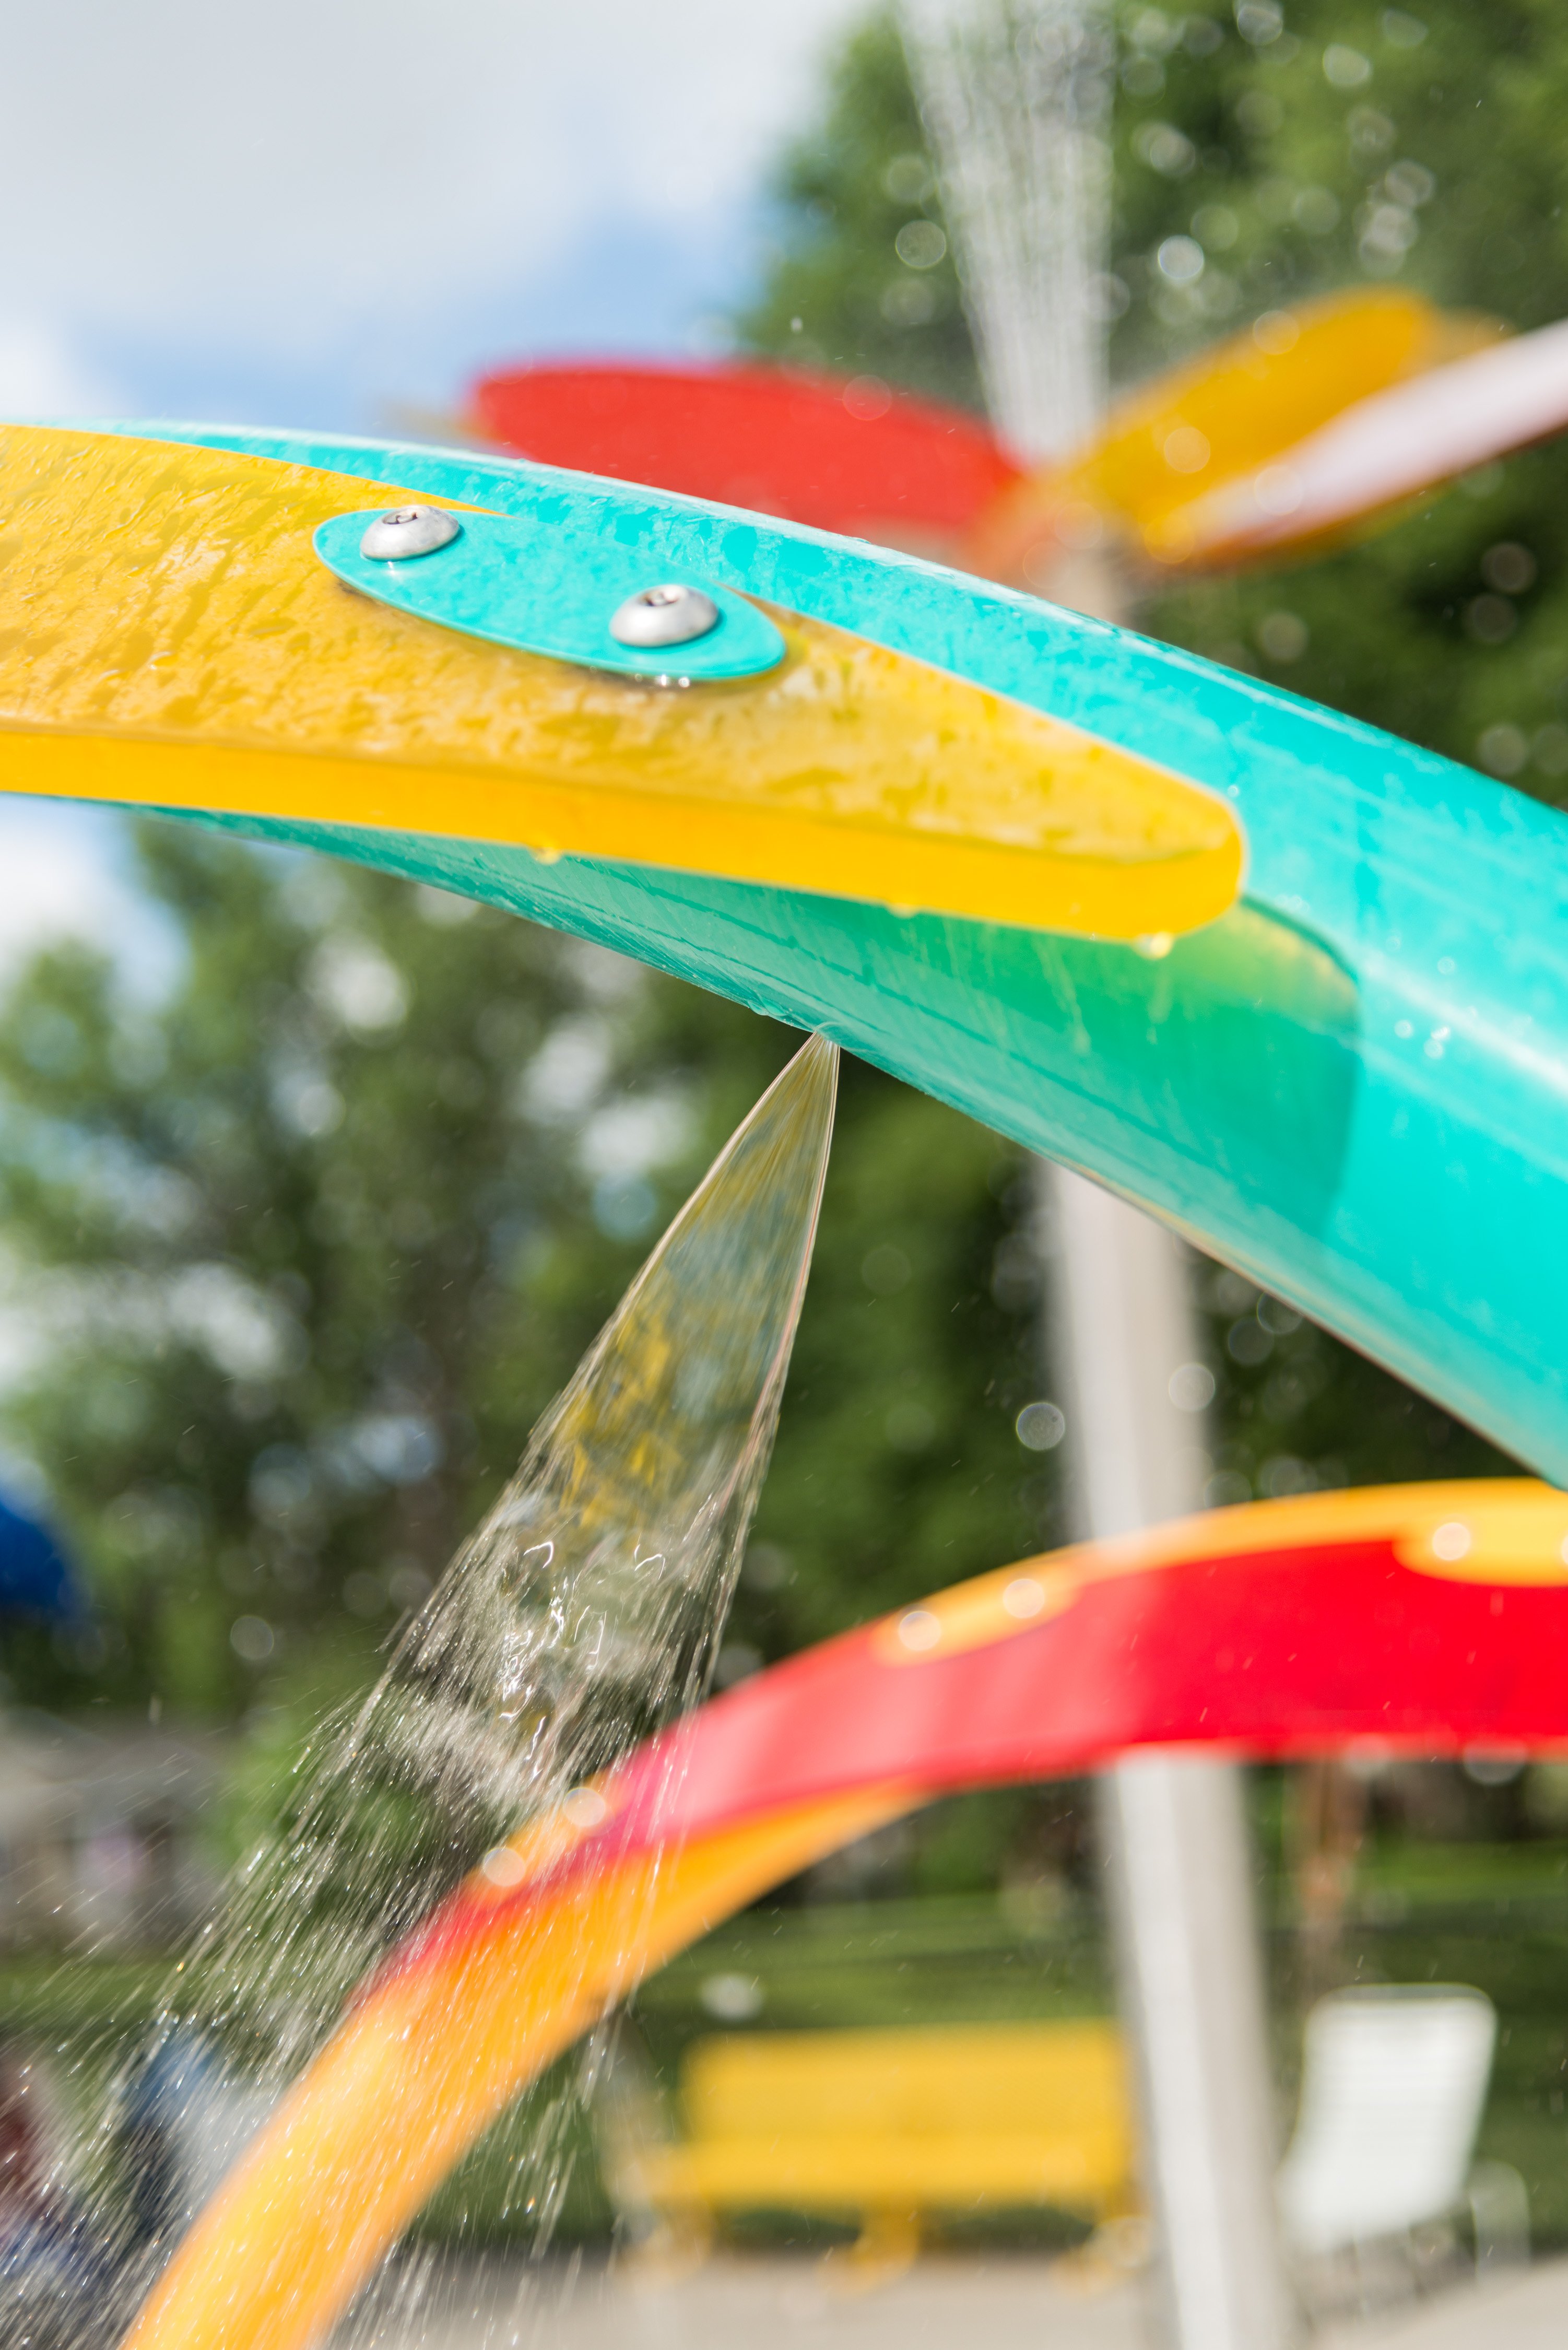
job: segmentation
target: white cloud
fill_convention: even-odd
[[[862,0],[275,0],[267,9],[213,9],[209,0],[61,0],[17,14],[6,29],[6,137],[0,144],[0,203],[9,229],[0,269],[0,317],[35,321],[40,353],[93,347],[95,336],[205,340],[276,364],[359,330],[374,338],[548,269],[607,218],[670,226],[744,205],[772,144],[798,119],[825,36],[863,13]]]
[[[13,417],[31,415],[87,416],[112,412],[116,396],[108,384],[76,359],[60,327],[36,319],[0,317],[0,415]]]
[[[524,1071],[519,1087],[519,1103],[525,1113],[547,1121],[571,1121],[581,1117],[600,1096],[610,1068],[612,1051],[610,1030],[604,1021],[590,1014],[559,1022]]]
[[[68,936],[82,939],[113,953],[134,993],[155,994],[171,977],[178,951],[175,942],[126,874],[123,820],[116,812],[0,795],[0,988],[39,948]]]
[[[693,1129],[691,1105],[680,1092],[670,1089],[621,1098],[596,1112],[584,1127],[578,1144],[578,1159],[590,1176],[618,1180],[642,1175],[673,1159],[687,1144]]]

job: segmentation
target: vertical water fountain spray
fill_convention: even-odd
[[[1272,2210],[1273,2147],[1265,2031],[1241,1787],[1234,1767],[1150,1754],[1105,1774],[1101,1801],[1123,2007],[1137,2042],[1148,2186],[1158,2219],[1166,2331],[1174,2350],[1278,2350],[1292,2327]],[[938,162],[964,293],[993,421],[1022,453],[1039,463],[1063,459],[1089,438],[1106,405],[1114,33],[1106,0],[901,0],[905,46]],[[1172,1380],[1199,1353],[1186,1252],[1174,1234],[1070,1170],[1039,1162],[1039,1222],[1052,1266],[1049,1348],[1067,1410],[1074,1534],[1106,1538],[1200,1508],[1203,1482],[1193,1419],[1176,1407]],[[1125,590],[1096,547],[1065,546],[1038,585],[1061,601],[1110,620],[1125,619]]]
[[[539,2061],[539,2047],[493,2034],[482,1975],[457,1969],[440,2002],[377,2007],[377,1962],[409,1930],[465,1877],[483,1899],[504,1900],[549,1840],[591,1831],[606,1809],[591,1782],[642,1738],[703,1696],[771,1448],[813,1248],[832,1124],[838,1051],[820,1036],[805,1045],[733,1137],[649,1260],[566,1389],[535,1429],[519,1468],[401,1639],[379,1685],[355,1714],[327,1727],[301,1764],[291,1817],[238,1873],[228,1902],[183,1963],[166,2004],[165,2040],[196,2031],[252,2052],[252,2076],[280,2098],[276,2113],[147,2293],[168,2243],[154,2244],[129,2286],[146,2303],[128,2340],[194,2350],[316,2340],[457,2157],[502,2113]],[[398,2108],[398,2178],[362,2126],[364,2101],[376,2080],[388,2083]],[[304,2162],[317,2184],[274,2258],[257,2253],[266,2215],[289,2201]],[[546,2218],[558,2192],[559,2133],[545,2132],[524,2185]],[[512,1950],[505,1962],[570,1978],[576,1954],[559,1927],[546,1947]],[[647,1881],[634,1881],[614,1922],[634,1981]],[[559,2048],[598,2019],[574,2013]]]
[[[905,0],[902,23],[925,120],[938,149],[947,212],[990,411],[997,429],[1022,454],[1041,460],[1064,455],[1087,440],[1104,408],[1106,392],[1105,283],[1109,216],[1110,156],[1107,141],[1112,43],[1106,12],[1093,0]]]

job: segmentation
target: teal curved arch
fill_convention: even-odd
[[[820,1026],[852,1050],[1022,1142],[1091,1174],[1153,1210],[1543,1471],[1568,1482],[1568,1251],[1562,1241],[1568,1155],[1568,820],[1446,759],[1196,657],[909,557],[695,501],[490,456],[310,435],[145,422],[106,428],[300,463],[369,480],[521,515],[567,542],[609,534],[680,576],[706,577],[873,639],[1093,731],[1227,796],[1249,842],[1244,897],[1223,920],[1151,958],[1133,949],[600,860],[539,861],[524,849],[315,824],[204,819],[419,877],[594,940],[800,1026]]]

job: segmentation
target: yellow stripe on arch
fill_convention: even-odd
[[[1281,1559],[1294,1550],[1385,1543],[1410,1570],[1457,1581],[1546,1586],[1568,1583],[1568,1495],[1534,1479],[1495,1479],[1345,1489],[1220,1508],[1109,1540],[1075,1544],[990,1572],[934,1596],[906,1615],[888,1617],[873,1632],[874,1651],[881,1662],[904,1668],[927,1665],[1017,1636],[1072,1607],[1083,1590],[1119,1576],[1261,1555]]]

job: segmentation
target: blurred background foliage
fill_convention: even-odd
[[[1102,282],[1115,382],[1123,387],[1284,303],[1365,283],[1404,285],[1444,305],[1528,328],[1568,315],[1568,232],[1561,120],[1568,89],[1568,16],[1550,0],[1503,0],[1482,13],[1450,0],[1411,13],[1330,0],[1240,0],[1236,8],[1118,10],[1112,266]],[[1568,587],[1563,556],[1568,447],[1561,442],[1488,468],[1360,547],[1294,571],[1194,586],[1157,598],[1140,617],[1152,630],[1559,799],[1568,773]],[[937,184],[892,13],[875,14],[838,55],[819,119],[784,159],[775,181],[773,256],[762,294],[738,323],[746,347],[802,363],[879,373],[890,383],[980,404],[979,383]]]
[[[16,1697],[232,1720],[265,1700],[306,1709],[363,1679],[391,1626],[424,1596],[677,1204],[794,1045],[790,1034],[605,954],[431,889],[147,822],[137,832],[143,882],[179,941],[179,979],[161,1002],[127,1001],[109,959],[75,945],[38,958],[0,1013],[0,1228],[10,1321],[28,1337],[3,1408],[13,1482],[44,1493],[90,1579],[92,1620],[62,1632],[13,1629],[5,1657]],[[1032,1393],[1029,1289],[996,1291],[995,1264],[1018,1209],[1019,1154],[980,1128],[855,1065],[847,1070],[824,1231],[780,1452],[724,1676],[1028,1545],[1040,1507],[1012,1419]]]
[[[176,980],[157,1001],[128,995],[110,961],[75,947],[36,960],[0,1004],[0,1246],[15,1355],[0,1408],[13,1483],[42,1496],[86,1564],[95,1615],[73,1632],[8,1628],[3,1659],[16,1702],[247,1722],[268,1773],[321,1700],[362,1682],[399,1616],[418,1603],[680,1197],[792,1046],[778,1027],[506,917],[364,872],[147,823],[136,832],[144,882],[179,947]],[[1300,296],[1366,281],[1403,284],[1525,327],[1568,312],[1559,125],[1568,91],[1568,17],[1543,0],[1402,9],[1245,0],[1234,10],[1119,12],[1114,255],[1102,288],[1121,383]],[[1028,1168],[1012,1146],[865,1067],[848,1064],[821,1239],[774,1468],[722,1656],[721,1679],[1055,1535],[1054,1454],[1030,1451],[1014,1422],[1043,1390]],[[1568,771],[1567,443],[1489,468],[1366,545],[1292,572],[1181,588],[1147,605],[1141,625],[1552,795]],[[873,14],[827,66],[816,118],[781,163],[755,297],[735,325],[742,347],[978,402],[975,365],[932,170],[892,17]],[[1209,1430],[1210,1501],[1505,1466],[1482,1440],[1232,1274],[1200,1273],[1217,1395]]]

